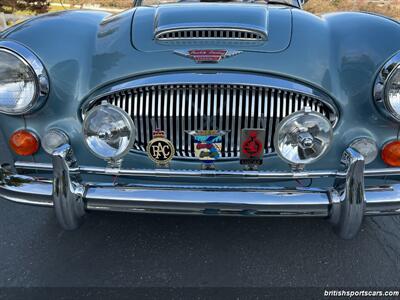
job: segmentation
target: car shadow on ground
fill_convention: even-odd
[[[84,224],[77,232],[63,232],[54,224],[47,228],[49,236],[58,233],[58,240],[74,248],[79,246],[79,251],[75,262],[79,263],[81,257],[89,263],[101,268],[106,275],[111,270],[123,277],[124,272],[129,273],[129,266],[135,270],[133,278],[123,283],[113,280],[115,284],[131,284],[166,285],[170,284],[228,286],[262,286],[266,285],[279,286],[310,286],[331,285],[346,285],[349,276],[353,284],[382,284],[399,283],[399,259],[400,249],[399,218],[383,218],[367,219],[360,234],[352,241],[341,240],[333,232],[329,223],[322,219],[276,218],[240,218],[232,217],[149,215],[122,213],[97,213],[89,213]],[[388,280],[387,275],[392,272],[397,275]],[[378,273],[385,274],[382,279]]]

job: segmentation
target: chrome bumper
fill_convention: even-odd
[[[343,159],[346,169],[342,172],[304,172],[286,173],[208,171],[134,170],[101,169],[78,167],[69,145],[64,145],[54,152],[52,165],[24,166],[43,170],[53,169],[54,180],[48,180],[7,173],[4,169],[0,169],[0,197],[18,203],[54,207],[58,220],[64,229],[74,229],[79,227],[86,210],[109,211],[121,211],[149,213],[196,214],[254,216],[282,216],[325,217],[329,219],[340,236],[347,239],[354,237],[359,231],[364,215],[383,215],[400,214],[400,184],[389,186],[364,188],[364,177],[368,175],[364,171],[364,158],[350,147],[344,152]],[[277,178],[282,179],[336,177],[334,187],[328,190],[314,189],[282,189],[260,188],[241,186],[236,188],[228,187],[194,186],[115,186],[83,183],[80,177],[81,172],[112,175],[119,174],[142,176],[184,176],[195,177],[199,176]],[[384,170],[373,170],[371,174],[382,174]]]

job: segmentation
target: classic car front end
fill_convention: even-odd
[[[119,211],[123,212],[283,217],[320,217],[329,220],[338,234],[345,239],[353,238],[360,229],[364,216],[400,214],[400,143],[398,139],[400,116],[400,25],[396,21],[380,16],[363,13],[340,13],[318,17],[303,11],[298,1],[232,3],[184,2],[147,7],[137,2],[134,8],[117,15],[102,12],[68,11],[37,17],[4,31],[0,41],[0,108],[1,140],[0,197],[13,202],[54,208],[59,223],[66,229],[77,229],[88,211]]]

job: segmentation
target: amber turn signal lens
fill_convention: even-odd
[[[400,141],[396,140],[389,143],[385,145],[382,151],[381,155],[383,160],[387,165],[395,167],[400,167]]]
[[[23,156],[29,156],[37,152],[39,148],[39,142],[35,135],[32,133],[26,130],[20,130],[13,133],[9,141],[10,146],[13,151],[17,154]]]

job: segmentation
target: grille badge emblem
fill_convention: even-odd
[[[263,160],[262,160],[264,153],[265,133],[265,129],[243,129],[241,132],[241,144],[240,159],[240,163],[249,166],[249,168],[255,168],[255,166],[262,164]]]
[[[195,130],[193,131],[186,131],[189,135],[193,136],[194,140],[195,152],[196,157],[203,163],[203,169],[215,169],[214,161],[221,157],[222,143],[222,138],[228,131],[216,130]]]
[[[165,136],[165,132],[161,130],[157,129],[153,131],[153,139],[149,141],[146,150],[149,158],[155,163],[159,166],[163,167],[168,166],[169,163],[173,158],[175,154],[175,150],[174,146]]]
[[[221,49],[217,50],[207,49],[195,49],[193,50],[183,50],[185,51],[178,50],[174,51],[175,54],[183,56],[192,59],[197,63],[218,63],[223,59],[238,55],[239,54],[243,52],[241,51]]]

